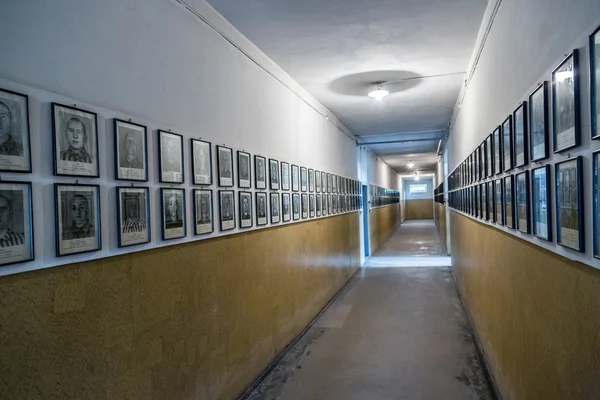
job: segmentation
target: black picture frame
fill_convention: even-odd
[[[514,145],[512,123],[512,115],[509,115],[504,121],[502,125],[503,149],[503,156],[504,172],[508,172],[514,168]]]
[[[122,186],[116,186],[117,219],[118,247],[121,248],[144,244],[151,242],[151,222],[150,193],[148,187]],[[134,221],[124,221],[122,213],[122,203],[123,201],[121,195],[131,191],[143,191],[145,196],[145,221],[138,219]],[[133,233],[125,231],[139,231],[140,229],[147,230],[145,239],[139,238],[129,243],[125,243],[124,236],[127,233]],[[141,214],[138,209],[138,215],[142,215]]]
[[[496,222],[495,200],[494,181],[489,181],[486,183],[487,189],[487,206],[488,216],[487,220],[492,222]]]
[[[549,157],[549,136],[548,91],[548,82],[544,81],[530,94],[528,104],[529,111],[528,115],[529,129],[529,149],[531,162],[539,161]]]
[[[269,192],[270,198],[270,208],[271,224],[277,224],[281,222],[281,209],[279,193],[277,192],[271,192],[270,194]]]
[[[298,193],[293,193],[292,196],[292,219],[295,221],[300,220],[301,211],[300,210],[300,194]]]
[[[328,182],[327,181],[327,173],[323,171],[321,171],[321,193],[326,193],[327,191]]]
[[[283,223],[291,221],[291,202],[290,193],[282,193],[282,198],[281,202],[282,206],[282,219]]]
[[[513,126],[514,148],[514,166],[518,168],[527,165],[529,152],[528,143],[528,126],[527,103],[525,100],[517,107],[513,113]]]
[[[600,149],[592,154],[593,162],[592,160],[593,169],[592,173],[593,179],[593,251],[593,256],[598,259],[600,259]]]
[[[253,227],[253,216],[252,193],[247,191],[238,191],[238,198],[239,210],[238,214],[239,218],[239,225],[240,229],[248,229]],[[247,203],[247,209],[244,209],[244,204],[245,200]]]
[[[584,206],[583,197],[583,178],[582,157],[578,156],[555,164],[555,203],[556,223],[557,243],[566,248],[583,253],[585,252],[584,229],[585,227],[583,217]],[[568,229],[562,224],[577,222],[576,233],[571,225]],[[568,210],[577,210],[577,216],[574,218],[568,215]],[[572,177],[571,170],[565,170],[568,167],[574,168],[576,177]],[[578,239],[576,244],[573,239],[575,235]],[[565,211],[563,214],[560,209]],[[576,195],[576,199],[572,198]]]
[[[492,134],[493,138],[494,160],[494,170],[496,175],[500,175],[503,171],[503,155],[502,144],[503,142],[501,126],[500,125],[495,128]]]
[[[515,208],[514,175],[509,175],[504,178],[504,225],[509,228],[515,229]]]
[[[194,236],[208,235],[214,233],[214,212],[213,191],[210,189],[192,189],[193,203],[193,210],[194,232]],[[201,208],[200,197],[203,195],[208,195],[209,201],[209,206],[208,215],[210,219],[210,227],[206,219],[200,219],[200,222],[198,217],[202,217],[202,212],[198,212],[198,209]]]
[[[230,187],[234,187],[235,178],[234,176],[233,153],[233,149],[222,145],[216,145],[217,153],[217,166],[218,186],[227,188]]]
[[[299,192],[300,188],[300,177],[299,166],[295,165],[291,165],[292,179],[292,191],[295,192]]]
[[[148,182],[148,154],[147,131],[147,126],[120,119],[114,117],[113,121],[114,143],[114,158],[115,180],[122,181],[127,181]],[[142,142],[142,153],[144,158],[142,161],[142,172],[139,178],[136,170],[141,169],[122,165],[121,160],[121,156],[119,148],[119,144],[121,140],[119,136],[121,127],[125,128],[128,126],[132,127],[128,129],[136,129],[141,130]],[[127,141],[131,132],[123,133],[123,135],[127,137],[123,140]],[[124,162],[130,162],[132,161],[126,160]]]
[[[267,162],[265,157],[257,155],[254,155],[254,165],[255,187],[258,190],[266,190],[267,186],[267,168],[266,166]]]
[[[212,155],[212,143],[204,140],[191,138],[190,143],[191,160],[192,160],[191,167],[192,185],[198,185],[209,186],[213,184]],[[197,159],[197,155],[195,150],[197,146],[201,146],[208,150],[208,179],[206,179],[206,175],[198,174],[197,168],[197,164],[201,163]]]
[[[486,139],[486,163],[487,177],[492,177],[494,174],[494,157],[493,138],[493,134],[490,134]]]
[[[246,152],[238,150],[237,153],[237,167],[238,187],[244,189],[249,189],[252,187],[251,160],[251,155]],[[247,171],[243,171],[244,163],[247,162]]]
[[[157,129],[158,145],[158,153],[159,175],[159,182],[164,183],[183,184],[185,180],[184,160],[183,137],[181,134],[176,133]],[[180,172],[173,170],[167,171],[163,163],[163,153],[165,152],[163,148],[163,139],[167,138],[174,139],[179,142],[179,150],[180,158],[179,162],[170,163],[169,167],[173,167],[177,164]]]
[[[599,121],[600,117],[600,102],[597,94],[600,93],[600,51],[597,52],[596,46],[600,50],[600,25],[589,37],[589,50],[590,72],[590,100],[591,108],[590,106],[591,114],[591,136],[593,140],[600,139],[600,125]]]
[[[236,228],[235,194],[234,190],[218,190],[219,200],[219,223],[220,231],[223,232],[233,230]]]
[[[54,183],[55,211],[55,228],[56,250],[56,256],[61,257],[70,255],[87,253],[102,250],[102,231],[100,193],[100,186],[96,184],[72,184]],[[96,220],[92,219],[91,228],[95,233],[96,240],[94,242],[90,241],[90,245],[95,242],[95,247],[80,251],[75,251],[69,252],[61,251],[60,224],[59,222],[62,218],[62,206],[60,196],[61,192],[61,188],[68,188],[72,188],[76,192],[92,191],[95,204],[96,211],[92,210]],[[64,240],[72,240],[77,239],[77,242],[91,237],[82,237],[78,234],[82,230],[75,226],[68,232],[74,236],[73,238]],[[75,243],[74,246],[80,246],[80,243]],[[65,212],[68,205],[65,204]],[[63,229],[63,234],[66,229]],[[89,224],[89,217],[87,222]],[[74,195],[79,196],[80,194]],[[88,208],[89,210],[89,201]]]
[[[183,238],[187,236],[187,211],[185,189],[183,188],[170,188],[160,187],[161,209],[161,237],[163,241]],[[169,192],[173,192],[180,193],[181,204],[175,211],[175,219],[179,214],[181,217],[181,227],[175,226],[169,228],[168,225],[169,222],[165,216],[168,206],[165,202],[165,196]],[[177,232],[169,234],[168,229],[179,229],[182,228],[182,233],[178,234]],[[169,213],[173,214],[172,209]]]
[[[579,56],[578,49],[574,49],[572,53],[565,58],[552,73],[552,117],[554,153],[559,153],[568,149],[576,147],[580,145],[581,138],[580,107],[580,97]],[[572,75],[572,95],[560,96],[557,92],[557,84],[570,78],[563,76],[560,80],[556,79],[561,72],[565,76]],[[559,107],[563,115],[561,119],[566,121],[559,124],[557,111]],[[572,63],[572,73],[568,73],[569,63]],[[572,126],[564,124],[572,122]],[[573,129],[572,135],[568,130]],[[567,71],[562,70],[567,67]],[[562,129],[567,127],[567,131]],[[563,141],[566,143],[558,143]],[[560,137],[561,133],[564,136]]]
[[[552,217],[551,194],[551,168],[549,164],[545,166],[533,169],[531,173],[532,187],[532,231],[534,236],[547,241],[552,241],[552,226],[551,221]],[[546,230],[544,233],[541,226],[545,224]]]
[[[307,193],[303,193],[301,196],[301,218],[303,219],[307,219],[309,215],[309,206],[308,201],[309,203],[309,198]]]
[[[321,172],[317,170],[315,170],[315,191],[316,193],[320,193],[321,191]]]
[[[280,190],[279,162],[278,160],[272,159],[270,157],[269,162],[269,182],[270,190]]]
[[[280,163],[281,171],[281,190],[289,191],[291,187],[290,180],[290,164],[286,162],[281,161]]]
[[[489,220],[489,215],[487,195],[487,186],[485,182],[480,184],[481,202],[481,218],[486,221]]]
[[[529,188],[530,186],[529,171],[524,171],[515,175],[515,222],[517,231],[527,234],[531,234],[530,215],[530,197]]]
[[[266,226],[268,223],[268,200],[266,192],[255,192],[256,204],[256,226]],[[262,211],[260,208],[263,204],[264,208]]]
[[[495,220],[496,224],[501,225],[505,225],[505,221],[504,198],[504,183],[503,179],[496,179],[494,184],[495,196],[494,195],[495,203],[495,207],[496,215]]]
[[[303,192],[307,192],[308,190],[308,185],[307,168],[305,167],[300,167],[300,191]]]
[[[28,95],[14,91],[0,88],[0,111],[6,109],[10,118],[11,126],[13,122],[17,122],[21,130],[19,140],[14,140],[12,128],[10,131],[9,136],[5,142],[0,145],[0,149],[7,143],[7,148],[3,148],[3,152],[19,152],[26,153],[27,160],[26,165],[14,166],[13,161],[4,157],[14,157],[14,154],[4,154],[0,155],[0,172],[28,173],[32,173],[31,148],[30,123],[29,106],[29,99]],[[10,106],[11,102],[14,106],[16,102],[21,102],[24,108],[23,112],[16,113]],[[21,121],[14,120],[19,116],[21,117]],[[26,136],[26,144],[24,143],[23,136]],[[22,124],[25,126],[20,126]]]
[[[0,181],[0,196],[9,202],[8,207],[12,212],[11,218],[14,222],[15,199],[11,196],[6,196],[4,191],[18,191],[22,192],[23,208],[23,234],[19,233],[13,224],[11,230],[9,227],[5,235],[10,237],[6,239],[2,238],[3,247],[3,253],[0,259],[0,267],[19,264],[29,262],[35,260],[35,236],[34,231],[32,183],[21,181]],[[19,245],[20,240],[24,247],[20,258],[13,252],[11,248]],[[27,232],[26,227],[29,229],[29,240]],[[29,246],[27,246],[27,241],[29,241]]]
[[[314,170],[309,168],[308,171],[308,191],[311,193],[315,191],[315,185]]]
[[[315,214],[317,218],[321,217],[322,201],[322,196],[321,194],[317,194],[316,197],[316,204],[315,209],[316,207],[316,212]]]
[[[479,148],[480,158],[480,181],[485,179],[488,175],[487,156],[487,145],[486,141],[484,141],[480,144]]]
[[[51,102],[52,114],[53,153],[54,171],[54,176],[60,176],[75,177],[100,178],[99,157],[98,128],[97,121],[97,113],[79,108],[58,103]],[[91,155],[84,147],[82,147],[83,151],[78,151],[77,149],[71,150],[71,144],[68,138],[69,146],[67,150],[63,151],[57,142],[59,141],[58,136],[60,134],[58,124],[61,123],[59,115],[61,112],[77,116],[69,118],[65,123],[67,130],[70,121],[74,118],[78,120],[85,127],[85,123],[79,118],[84,118],[83,113],[90,121],[90,126],[94,131],[92,136],[94,141],[92,144],[94,148]],[[58,165],[63,161],[74,162],[80,164],[93,164],[92,173],[71,173],[61,172],[62,168],[69,169]],[[93,159],[91,163],[75,160],[69,160],[70,157],[81,159],[87,156]],[[85,136],[84,143],[82,146],[85,146],[88,140],[87,128],[83,129]]]

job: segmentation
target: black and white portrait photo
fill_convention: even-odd
[[[242,228],[249,228],[253,226],[252,213],[252,193],[248,192],[243,192],[239,191],[239,204],[240,226]]]
[[[192,154],[193,184],[198,185],[212,185],[212,156],[211,143],[201,140],[191,138]]]
[[[306,192],[308,189],[307,167],[300,167],[300,189],[302,192]]]
[[[200,235],[212,233],[214,231],[213,216],[213,203],[212,190],[198,189],[193,190],[194,196],[194,207],[195,235]]]
[[[163,240],[166,240],[185,237],[187,235],[186,210],[185,189],[181,189],[161,188],[161,200],[162,220],[163,224],[162,229],[162,234]]]
[[[55,175],[99,177],[98,143],[97,136],[97,114],[61,104],[52,103],[54,158]]]
[[[237,151],[238,173],[238,186],[241,188],[251,188],[251,159],[250,154],[242,151]]]
[[[331,211],[333,210],[332,198],[332,195],[328,194],[327,197],[327,214],[329,215],[331,215],[335,212]]]
[[[146,127],[141,125],[136,124],[118,119],[114,119],[115,151],[115,160],[117,164],[115,171],[116,175],[115,179],[119,180],[148,181],[147,151],[147,141]]]
[[[158,132],[159,138],[160,182],[171,183],[184,183],[183,157],[183,139],[182,135],[170,132],[159,130]]]
[[[282,193],[282,202],[283,222],[289,222],[291,219],[291,211],[290,198],[290,194],[288,193]]]
[[[57,221],[56,222],[57,256],[93,251],[101,249],[100,218],[100,209],[99,205],[100,195],[100,189],[98,185],[77,185],[55,184],[56,208]]]
[[[271,222],[272,224],[279,223],[280,221],[280,205],[279,194],[277,193],[270,193],[270,200],[271,218]]]
[[[316,193],[320,193],[321,189],[321,172],[319,171],[315,171],[315,189]]]
[[[280,188],[279,175],[279,165],[278,161],[273,159],[269,159],[269,165],[270,189],[273,190],[279,190]]]
[[[327,174],[327,193],[332,193],[333,189],[333,178],[332,174],[328,173]]]
[[[292,193],[292,212],[293,220],[299,220],[300,218],[300,196],[298,193],[294,193],[293,195]]]
[[[583,229],[582,180],[581,172],[582,170],[582,156],[555,164],[555,180],[556,178],[555,190],[557,213],[556,219],[557,225],[557,243],[563,246],[582,252],[584,251]]]
[[[572,54],[565,59],[552,73],[552,79],[553,99],[552,104],[553,108],[554,146],[554,151],[557,152],[579,145],[579,134],[579,91],[578,50],[575,49]]]
[[[322,196],[322,216],[327,216],[328,214],[328,195],[324,194]]]
[[[310,194],[309,199],[309,216],[310,218],[314,218],[315,216],[315,196],[314,194]]]
[[[225,191],[219,191],[219,201],[220,223],[220,230],[225,231],[234,229],[236,225],[235,220],[235,206],[234,191],[230,190]]]
[[[327,176],[326,172],[321,172],[321,191],[322,193],[326,193],[327,191]]]
[[[509,115],[507,119],[503,123],[502,127],[503,143],[503,150],[504,154],[503,157],[504,171],[510,171],[513,167],[513,156],[514,154],[513,143],[512,118],[513,117]],[[475,174],[476,180],[480,180],[480,164],[479,151],[475,151],[476,156],[475,160]]]
[[[118,246],[122,247],[150,242],[151,235],[150,230],[149,188],[131,187],[117,187],[117,211],[119,227]]]
[[[224,187],[232,187],[234,182],[233,173],[233,150],[230,148],[222,146],[217,146],[218,162],[218,170],[219,186]]]
[[[0,89],[0,171],[27,172],[31,172],[30,142],[28,100],[28,96],[18,93]]]
[[[314,170],[312,169],[308,169],[308,186],[309,192],[314,192],[315,190],[315,185]]]
[[[515,159],[514,161],[515,167],[520,167],[524,165],[528,162],[527,136],[527,124],[526,103],[524,102],[513,112],[514,130],[514,147],[515,145],[514,154]]]
[[[266,189],[267,185],[266,184],[266,160],[263,156],[254,156],[255,168],[255,188],[261,190]]]
[[[34,256],[33,245],[32,212],[32,205],[31,184],[28,182],[7,182],[0,182],[0,265],[5,265],[23,262],[33,260]]]
[[[281,162],[281,189],[284,190],[290,190],[290,167],[289,163],[285,162]]]
[[[257,226],[263,226],[268,223],[267,216],[267,194],[264,192],[256,192],[256,216]]]
[[[308,194],[302,194],[301,197],[301,207],[302,219],[304,219],[308,218]]]
[[[316,196],[316,217],[321,217],[322,199],[322,195],[318,194]]]
[[[531,161],[535,161],[543,159],[547,157],[548,145],[548,116],[547,112],[548,102],[548,86],[545,80],[529,97],[529,123],[530,151]]]
[[[292,191],[297,192],[300,190],[299,171],[299,167],[295,165],[291,166],[292,186]]]

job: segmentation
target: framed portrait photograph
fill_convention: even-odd
[[[194,219],[195,223],[194,232],[195,235],[203,235],[213,233],[214,229],[213,195],[212,190],[204,189],[193,189],[194,203]]]
[[[146,126],[136,124],[118,119],[114,119],[115,162],[115,180],[143,181],[148,181],[147,132]]]
[[[503,154],[504,172],[509,171],[513,169],[514,165],[514,160],[513,156],[514,154],[513,143],[512,120],[512,116],[508,116],[508,118],[504,121],[502,125],[503,141]]]
[[[321,217],[322,200],[322,196],[319,194],[317,194],[316,197],[316,204],[315,208],[316,212],[316,217]]]
[[[239,216],[240,228],[249,228],[253,226],[252,205],[252,192],[238,191],[239,199]]]
[[[528,162],[528,147],[527,142],[528,134],[527,111],[527,103],[523,101],[513,113],[514,135],[514,161],[515,167],[524,167]]]
[[[275,192],[276,193],[270,193],[270,204],[271,224],[275,224],[280,222],[280,203],[279,194]]]
[[[481,185],[480,183],[481,203],[481,218],[484,220],[489,220],[488,210],[487,189],[487,185],[483,182]]]
[[[269,173],[270,181],[270,189],[273,190],[279,190],[280,188],[279,167],[279,163],[278,161],[273,159],[269,159],[269,167],[270,175]]]
[[[191,141],[192,168],[193,184],[196,185],[213,185],[212,170],[212,156],[211,143],[201,140],[192,138]]]
[[[183,136],[175,133],[159,130],[158,129],[159,153],[159,181],[163,183],[184,183],[184,176],[183,161],[184,157],[183,152]]]
[[[32,186],[30,182],[18,182],[2,181],[0,184],[0,266],[15,264],[34,260],[34,242],[33,221]]]
[[[497,179],[494,186],[495,194],[494,198],[495,202],[495,210],[496,214],[495,218],[495,222],[500,225],[505,225],[504,212],[504,196],[503,179]]]
[[[329,202],[331,206],[331,210],[330,214],[337,214],[338,212],[338,198],[336,194],[332,194],[334,195],[331,195]]]
[[[234,190],[219,190],[219,209],[220,231],[226,231],[235,229],[236,225],[235,218],[235,205]]]
[[[503,166],[502,137],[501,128],[499,125],[493,132],[493,140],[494,162],[494,170],[496,175],[503,173]]]
[[[487,185],[487,206],[488,218],[486,218],[490,221],[495,222],[496,217],[495,208],[495,202],[494,198],[495,194],[494,187],[494,182],[492,181],[488,181],[486,185]]]
[[[315,190],[315,185],[314,170],[312,169],[308,169],[308,186],[309,192],[314,192]]]
[[[532,170],[532,205],[533,210],[532,215],[533,235],[544,240],[552,241],[551,216],[550,175],[550,165],[545,166],[538,168]]]
[[[486,161],[487,177],[490,177],[494,175],[494,162],[493,139],[493,134],[490,134],[486,139]]]
[[[530,234],[530,223],[529,188],[529,171],[524,171],[524,172],[517,174],[515,178],[516,193],[516,229],[523,233]]]
[[[316,193],[320,193],[321,191],[321,172],[319,171],[315,171],[315,189]]]
[[[52,102],[53,147],[54,151],[54,175],[63,176],[99,177],[98,137],[97,132],[97,114],[73,107]]]
[[[186,206],[185,189],[173,188],[161,188],[161,200],[162,240],[168,240],[185,237],[187,235],[186,212]]]
[[[308,190],[307,173],[307,168],[305,167],[300,167],[300,188],[302,192],[306,192]]]
[[[220,187],[234,187],[233,166],[233,150],[227,147],[216,145],[217,153],[218,179],[218,183]]]
[[[593,169],[592,173],[593,177],[593,238],[593,256],[596,258],[600,258],[600,203],[599,205],[600,197],[600,151],[593,152]]]
[[[547,158],[549,154],[549,147],[548,143],[549,131],[548,106],[548,85],[545,80],[541,85],[537,87],[529,97],[528,108],[529,106],[529,144],[530,158],[532,162],[541,160]]]
[[[324,194],[322,196],[322,216],[327,216],[328,214],[328,195]]]
[[[309,206],[308,204],[309,200],[308,198],[308,194],[302,194],[301,197],[301,205],[302,219],[304,219],[308,218],[308,210]]]
[[[557,243],[563,246],[579,252],[585,252],[583,213],[583,197],[582,156],[574,158],[555,164],[555,187],[557,230]]]
[[[291,166],[292,178],[292,191],[297,192],[301,189],[300,188],[299,168],[297,165],[293,165]]]
[[[238,188],[251,188],[251,159],[250,154],[242,151],[237,151],[237,156],[238,178]]]
[[[286,162],[281,162],[281,189],[289,191],[291,187],[290,182],[290,164]]]
[[[329,173],[327,173],[327,193],[332,193],[333,191],[333,178],[331,174]]]
[[[101,229],[100,194],[100,187],[96,185],[75,185],[55,183],[56,247],[56,256],[63,256],[100,250],[102,248]]]
[[[504,178],[504,225],[509,228],[514,229],[515,227],[515,223],[514,218],[515,214],[514,205],[514,175],[509,175]]]
[[[266,159],[265,157],[254,155],[255,175],[255,188],[261,190],[265,190],[267,186],[266,179]]]
[[[296,193],[295,192],[292,196],[292,216],[294,221],[300,219],[300,195]]]
[[[600,60],[600,26],[589,36],[589,48],[590,70],[590,89],[591,111],[591,131],[592,139],[600,139]]]
[[[291,213],[290,194],[288,193],[282,193],[282,205],[283,217],[282,215],[283,222],[289,222],[291,219]]]
[[[326,172],[322,171],[321,172],[321,191],[322,193],[326,193],[327,191],[327,176]]]
[[[124,247],[147,243],[151,242],[150,207],[149,188],[145,187],[117,187],[117,199],[118,233],[118,247]]]
[[[580,118],[579,85],[578,50],[576,48],[552,73],[552,113],[554,148],[554,152],[557,153],[576,146],[580,145]]]
[[[339,193],[338,192],[338,186],[339,188],[338,182],[338,178],[336,175],[332,175],[332,188],[331,192],[335,194]]]
[[[267,212],[268,207],[267,204],[267,194],[264,192],[255,192],[256,202],[256,222],[257,226],[262,226],[267,225],[268,221]]]
[[[0,171],[15,172],[32,172],[31,163],[30,138],[28,96],[24,94],[2,89],[0,89]]]

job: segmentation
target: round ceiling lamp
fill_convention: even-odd
[[[407,165],[407,166],[409,169],[413,169],[415,165],[411,160]]]
[[[389,91],[383,88],[383,86],[380,82],[376,85],[376,89],[368,93],[368,96],[375,99],[380,100],[389,95]]]

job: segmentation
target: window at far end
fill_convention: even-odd
[[[410,185],[409,186],[409,193],[412,194],[427,193],[427,185],[425,184],[412,184]]]

